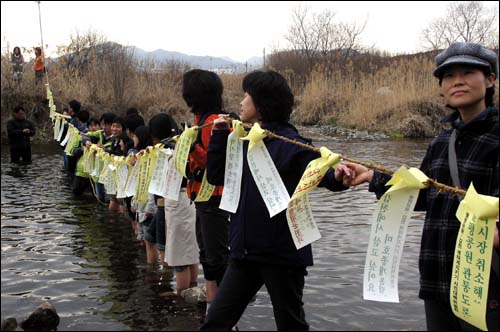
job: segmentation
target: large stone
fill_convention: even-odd
[[[202,302],[206,302],[206,291],[204,287],[193,287],[182,291],[180,295],[184,298],[185,301],[189,303],[196,304]]]
[[[46,302],[40,305],[28,318],[21,323],[21,327],[26,331],[49,331],[56,330],[56,329],[60,321],[60,319],[55,309],[50,303]]]

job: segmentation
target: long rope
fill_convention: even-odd
[[[89,177],[89,179],[92,189],[94,195],[97,200],[101,205],[106,206],[108,205],[105,202],[101,201],[99,197],[98,196],[96,188],[94,185],[93,181],[91,177]],[[97,182],[96,185],[97,187]]]
[[[391,175],[395,173],[395,171],[388,169],[383,166],[370,162],[366,162],[346,157],[342,155],[340,156],[343,160],[358,164],[367,167],[367,168],[379,171],[383,173]],[[466,191],[460,188],[449,186],[438,182],[432,179],[428,179],[426,182],[427,185],[437,188],[439,192],[443,191],[465,196]],[[264,130],[266,136],[281,140],[292,144],[297,145],[310,150],[320,153],[320,149],[302,142],[297,141],[274,133],[268,130]],[[214,120],[212,122],[199,127],[197,129],[208,127],[214,124]],[[241,124],[246,128],[251,129],[253,125],[247,124]],[[229,116],[225,118],[228,122],[232,120]]]

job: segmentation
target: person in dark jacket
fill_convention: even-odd
[[[447,106],[454,111],[443,120],[452,124],[452,128],[434,139],[431,143],[423,160],[420,169],[430,178],[447,185],[468,188],[472,181],[478,193],[495,197],[499,197],[499,141],[498,110],[494,105],[494,83],[498,76],[498,58],[496,53],[476,43],[455,43],[436,57],[436,68],[433,75],[439,79],[439,84]],[[420,289],[419,296],[424,302],[428,330],[469,331],[478,329],[455,316],[450,305],[450,290],[456,241],[460,227],[460,222],[455,215],[459,204],[459,198],[432,187],[421,191],[415,210],[427,211],[422,236],[419,264],[420,274]],[[388,188],[384,186],[391,177],[386,174],[369,170],[357,164],[345,163],[354,170],[356,175],[350,184],[354,185],[369,182],[369,190],[375,192],[379,199]],[[490,275],[486,320],[489,330],[499,330],[499,293],[498,276],[493,268]],[[456,135],[455,150],[458,175],[455,184],[450,170],[449,149],[451,137]],[[494,237],[494,250],[492,266],[498,266],[498,216]]]
[[[19,162],[21,158],[25,162],[31,162],[32,158],[31,153],[31,139],[35,134],[35,129],[33,123],[26,119],[25,110],[21,105],[14,108],[13,114],[13,118],[7,122],[7,130],[10,148],[11,162]]]
[[[285,210],[271,218],[251,173],[247,160],[248,143],[245,142],[243,150],[243,172],[241,186],[241,196],[236,214],[231,215],[229,231],[230,261],[215,300],[210,308],[205,323],[200,330],[230,330],[238,321],[250,301],[260,288],[265,284],[272,301],[275,318],[278,330],[308,330],[309,326],[306,322],[302,299],[306,268],[313,265],[311,245],[296,250],[288,225]],[[288,84],[283,76],[273,71],[249,73],[243,80],[243,88],[245,96],[241,103],[240,121],[250,123],[259,122],[263,128],[286,137],[310,145],[310,141],[300,136],[296,129],[288,122],[292,111],[294,97]],[[320,157],[318,152],[277,139],[267,138],[263,141],[291,197],[309,162]],[[227,141],[229,130],[227,122],[221,119],[215,121],[207,157],[208,181],[213,185],[223,183]],[[334,169],[329,169],[320,185],[334,191],[345,190],[340,173],[337,178]]]

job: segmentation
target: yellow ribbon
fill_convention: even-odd
[[[292,200],[296,199],[306,194],[316,188],[323,178],[329,168],[337,166],[340,161],[341,157],[340,155],[332,152],[328,149],[324,147],[320,148],[321,157],[311,161],[308,165],[297,186],[291,199]]]
[[[246,137],[243,137],[240,139],[244,140],[248,140],[249,141],[249,145],[248,152],[249,150],[250,152],[257,142],[262,141],[266,136],[265,130],[262,129],[258,123],[255,123]]]
[[[487,301],[492,257],[495,222],[499,210],[499,198],[478,194],[472,183],[457,210],[456,215],[461,224],[456,243],[450,291],[450,304],[455,315],[482,330],[487,331],[486,318]]]
[[[197,132],[198,127],[187,128],[187,125],[184,131],[179,138],[174,153],[174,165],[175,169],[185,177],[186,177],[186,165],[188,158],[190,150],[191,145],[196,138]]]

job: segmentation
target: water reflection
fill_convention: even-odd
[[[1,212],[2,318],[26,316],[43,301],[51,301],[61,317],[60,330],[197,330],[203,308],[157,296],[161,292],[172,291],[173,274],[170,269],[160,270],[147,267],[144,250],[135,239],[129,222],[99,205],[90,194],[77,198],[72,196],[66,175],[61,172],[62,164],[61,148],[55,145],[33,147],[33,162],[30,166],[9,164],[8,149],[2,149]],[[423,215],[417,213],[409,227],[401,264],[400,281],[400,304],[377,303],[362,300],[362,281],[365,255],[370,227],[369,218],[375,206],[376,198],[363,187],[340,193],[317,190],[311,194],[312,209],[323,237],[313,244],[315,266],[309,269],[304,292],[304,301],[307,318],[312,330],[425,330],[422,301],[418,299],[418,274],[417,263]],[[418,166],[427,146],[427,142],[408,141],[394,142],[342,142],[315,142],[334,151],[363,160],[378,162],[395,169],[406,162],[409,166]],[[249,306],[239,324],[241,330],[275,330],[275,325],[269,298],[263,287],[254,303]]]

